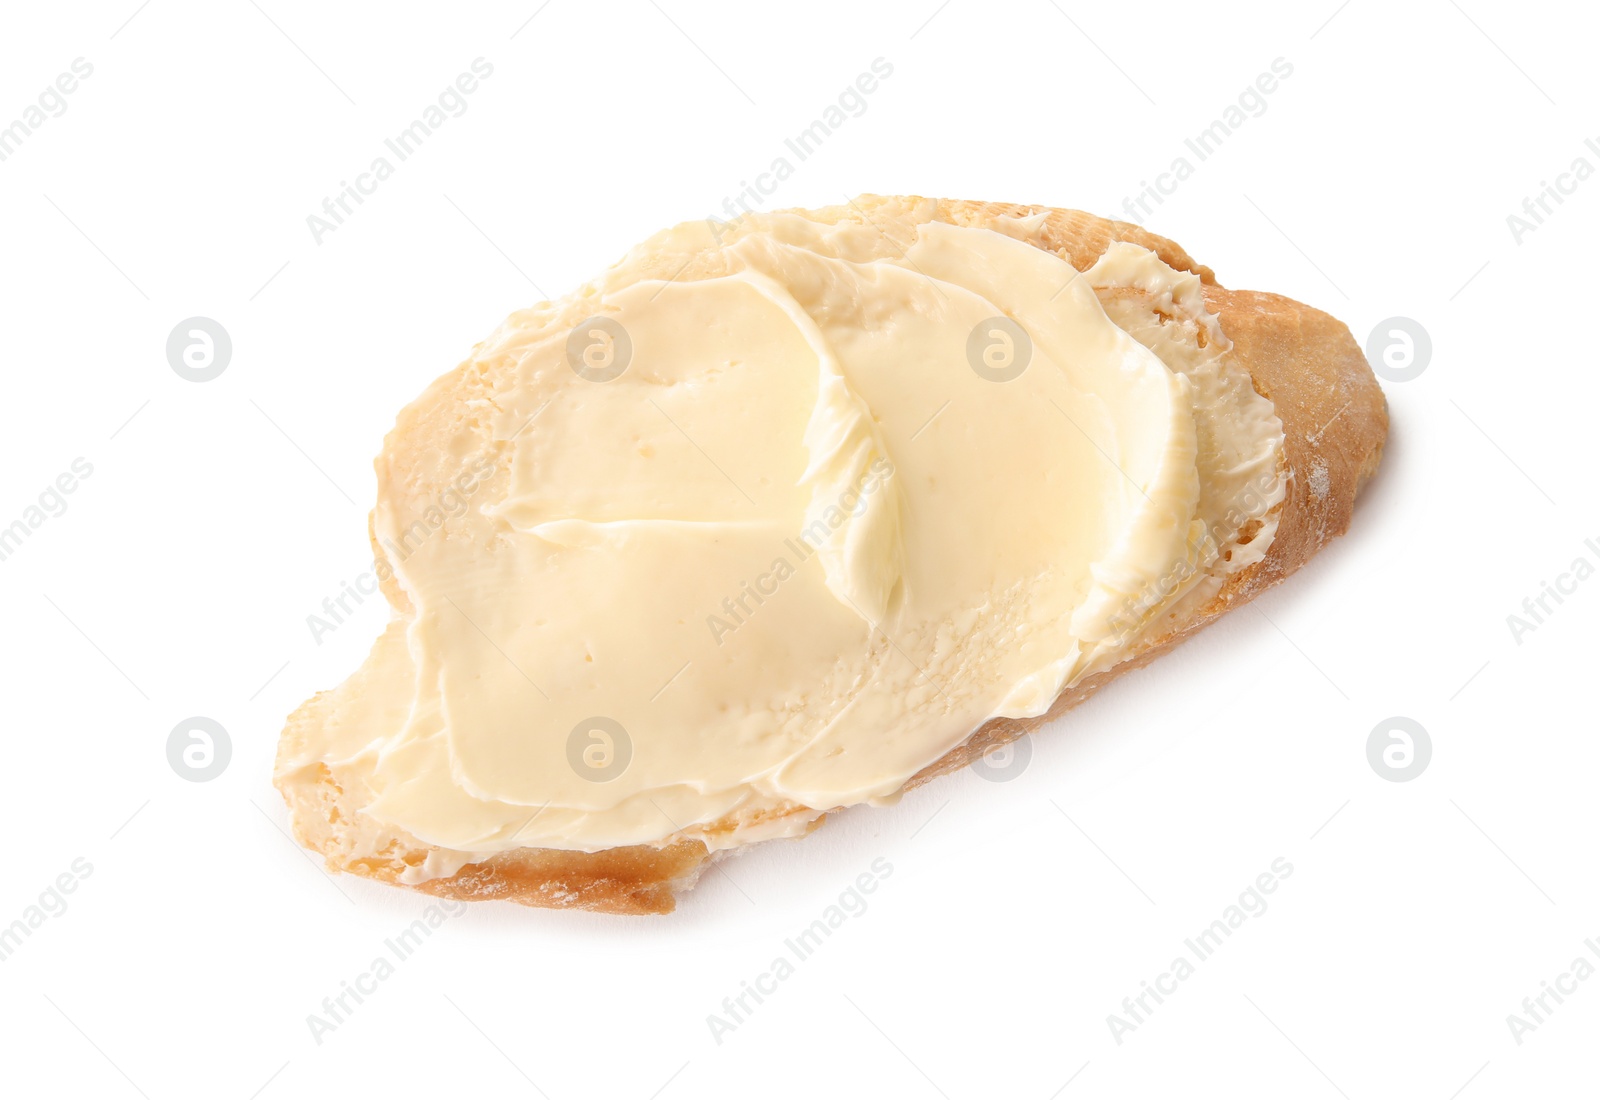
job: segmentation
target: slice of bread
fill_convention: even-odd
[[[980,202],[864,197],[849,205],[806,213],[809,218],[830,224],[858,222],[887,206],[916,209],[920,219],[976,228],[1001,228],[1085,271],[1117,240],[1150,249],[1174,269],[1195,274],[1202,284],[1205,305],[1232,343],[1231,360],[1248,372],[1258,393],[1272,402],[1283,427],[1287,488],[1266,558],[1234,573],[1209,603],[1183,606],[1181,617],[1146,637],[1124,662],[1084,679],[1061,693],[1047,713],[1027,720],[993,719],[909,781],[907,789],[968,764],[986,752],[1035,729],[1086,699],[1110,680],[1149,662],[1224,613],[1288,576],[1349,525],[1356,494],[1378,466],[1387,432],[1386,402],[1363,355],[1345,325],[1326,314],[1277,295],[1224,289],[1178,245],[1133,226],[1070,210]],[[670,837],[661,847],[638,845],[590,853],[546,848],[513,848],[443,875],[436,870],[444,854],[407,833],[360,816],[374,796],[360,768],[307,761],[306,747],[327,743],[362,744],[387,735],[405,721],[409,700],[374,692],[364,673],[379,660],[404,659],[407,596],[390,573],[382,588],[396,613],[365,667],[333,691],[319,693],[291,714],[281,742],[276,782],[289,806],[296,837],[337,869],[460,900],[504,899],[533,906],[627,913],[665,913],[713,862],[739,849],[710,852],[701,841]],[[425,425],[433,411],[451,406],[470,361],[434,384],[386,441],[378,476],[421,482],[416,494],[428,497]],[[1158,298],[1136,287],[1095,287],[1110,317],[1143,344],[1175,339],[1205,342],[1204,327],[1187,322],[1170,297]],[[683,278],[683,268],[656,277]]]

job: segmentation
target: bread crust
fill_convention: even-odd
[[[1233,344],[1232,357],[1249,372],[1257,393],[1272,401],[1283,426],[1287,485],[1273,541],[1264,559],[1232,575],[1213,599],[1167,635],[1150,640],[1136,655],[1065,690],[1045,714],[1026,720],[995,718],[906,783],[906,790],[966,766],[989,751],[1035,729],[1089,698],[1109,682],[1157,658],[1222,615],[1287,577],[1349,526],[1357,493],[1378,467],[1388,429],[1387,404],[1363,354],[1344,324],[1321,311],[1275,294],[1225,289],[1178,245],[1136,226],[1072,210],[1022,205],[943,200],[934,203],[933,219],[963,226],[991,226],[1000,218],[1043,218],[1029,242],[1061,256],[1079,270],[1086,270],[1117,240],[1149,248],[1171,267],[1200,277],[1207,306]],[[351,820],[365,802],[364,791],[352,790],[324,765],[312,778],[279,779],[300,842],[324,854],[329,868],[405,885],[435,896],[466,900],[508,900],[531,906],[629,914],[666,913],[717,857],[698,841],[678,841],[663,847],[631,846],[591,853],[531,847],[503,852],[447,877],[402,884],[404,869],[421,864],[429,849],[402,834],[380,859],[347,858],[337,844],[341,822]],[[313,696],[290,716],[285,735],[322,725],[346,686]],[[817,214],[833,221],[871,220],[871,212],[855,204]],[[383,589],[397,612],[407,610],[406,596],[390,578]],[[397,618],[377,644],[383,646],[404,623]],[[888,201],[921,205],[931,201],[907,197]]]

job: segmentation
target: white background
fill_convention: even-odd
[[[94,471],[0,568],[7,720],[0,814],[7,851],[0,924],[16,919],[80,856],[93,871],[0,968],[0,1069],[7,1094],[176,1097],[494,1094],[547,1096],[1488,1097],[1575,1096],[1594,1088],[1600,980],[1590,979],[1518,1044],[1506,1020],[1600,938],[1594,686],[1600,580],[1587,580],[1519,644],[1506,620],[1600,538],[1594,483],[1594,268],[1600,180],[1588,180],[1519,244],[1505,219],[1599,138],[1592,15],[1573,5],[1329,0],[1322,4],[844,3],[490,3],[448,14],[434,4],[124,1],[97,5],[8,5],[0,21],[0,126],[18,116],[79,56],[94,72],[0,168],[0,526],[12,522],[79,456]],[[964,772],[918,790],[893,809],[849,811],[806,842],[768,844],[711,873],[670,918],[622,918],[481,905],[450,921],[319,1046],[305,1022],[429,904],[421,895],[325,873],[290,841],[269,770],[284,715],[355,668],[387,615],[377,600],[317,645],[305,618],[367,567],[373,458],[395,413],[514,309],[565,291],[659,227],[719,211],[880,56],[894,74],[765,204],[823,206],[864,191],[1038,202],[1113,214],[1281,56],[1294,74],[1150,219],[1233,285],[1282,291],[1344,318],[1361,343],[1383,318],[1413,317],[1432,335],[1433,359],[1417,380],[1386,385],[1394,421],[1389,451],[1348,535],[1282,588],[1035,736],[1028,770],[1004,785]],[[305,220],[480,56],[494,75],[345,225],[316,244]],[[894,871],[857,915],[719,1045],[706,1020],[880,856]],[[1294,870],[1255,916],[1119,1045],[1106,1022],[1279,856]],[[167,366],[167,333],[195,314],[221,321],[235,348],[222,377],[195,385]],[[192,714],[224,724],[234,755],[220,779],[191,784],[167,765],[167,733]],[[1391,783],[1367,763],[1368,733],[1396,714],[1426,727],[1434,755],[1419,779]]]

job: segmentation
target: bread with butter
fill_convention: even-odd
[[[406,584],[407,530],[471,561],[497,553],[495,538],[439,512],[438,501],[466,501],[475,515],[495,513],[501,528],[579,553],[593,532],[517,512],[530,506],[516,498],[518,440],[558,440],[536,456],[541,472],[561,468],[559,426],[540,421],[545,405],[493,424],[534,339],[574,333],[623,282],[678,289],[727,275],[729,240],[750,242],[749,229],[717,225],[629,255],[625,280],[612,273],[562,300],[519,314],[402,414],[377,463],[381,500],[369,526],[383,590],[395,614],[363,667],[337,688],[311,698],[290,716],[281,742],[276,777],[299,841],[323,855],[329,867],[451,898],[623,913],[666,913],[711,863],[767,836],[807,834],[842,805],[894,796],[878,791],[834,805],[825,794],[729,798],[739,809],[686,822],[664,787],[639,792],[665,823],[639,843],[607,843],[594,837],[641,835],[638,816],[592,828],[585,815],[531,796],[502,799],[530,810],[515,832],[487,819],[473,828],[494,839],[495,851],[422,839],[398,821],[414,819],[418,831],[460,836],[461,822],[430,818],[407,792],[449,771],[466,793],[453,803],[457,815],[504,808],[484,786],[498,756],[449,728],[485,715],[483,696],[466,689],[422,703],[395,685],[446,679],[436,637],[417,629],[418,606]],[[1099,624],[1104,653],[1045,683],[1050,695],[960,731],[959,742],[903,772],[902,790],[927,782],[1037,728],[1289,575],[1349,525],[1356,493],[1377,468],[1387,431],[1386,403],[1361,352],[1343,323],[1276,294],[1227,290],[1177,245],[1134,226],[1070,210],[991,203],[864,196],[844,206],[793,214],[784,233],[815,233],[831,260],[888,264],[936,284],[928,271],[965,253],[917,251],[936,225],[997,233],[1051,255],[1084,275],[1105,318],[1185,379],[1174,393],[1215,395],[1192,429],[1201,455],[1228,442],[1213,422],[1264,398],[1282,429],[1271,456],[1274,487],[1261,514],[1230,525],[1213,524],[1212,556],[1181,571],[1181,585],[1137,604],[1137,628],[1116,631],[1122,611]],[[505,650],[512,645],[446,596],[439,613],[459,619],[453,647],[479,646],[475,656],[455,660],[457,678],[489,666],[527,681],[529,698],[550,696]],[[831,587],[862,617],[875,644],[887,656],[899,647],[878,624],[905,582],[866,569]],[[849,568],[881,534],[877,529],[841,540],[815,572]],[[1201,503],[1230,465],[1201,463],[1197,493]],[[784,791],[821,789],[816,766]],[[936,285],[920,309],[953,309]],[[938,694],[944,689],[925,670],[907,680]],[[656,409],[712,464],[712,458],[659,404]],[[391,765],[410,754],[422,762],[409,774]],[[515,843],[542,830],[560,843]],[[874,416],[863,414],[852,429],[872,433]],[[820,294],[814,313],[838,308]],[[732,476],[719,471],[734,491],[750,497]],[[1123,248],[1122,266],[1101,262]],[[611,380],[598,373],[584,381],[600,387]],[[556,590],[538,600],[569,598]]]

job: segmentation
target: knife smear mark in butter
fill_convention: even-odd
[[[845,477],[836,497],[815,493],[806,512],[807,525],[798,535],[784,540],[783,549],[766,571],[740,583],[738,592],[723,599],[718,612],[707,616],[706,625],[719,645],[777,591],[778,585],[797,572],[797,565],[831,544],[844,543],[847,553],[855,549],[871,553],[870,537],[896,537],[897,515],[893,503],[880,503],[877,522],[845,530],[868,513],[873,495],[890,482],[894,469],[887,459],[879,455],[856,477]],[[828,585],[835,596],[858,611],[867,622],[875,624],[883,617],[872,618],[850,593],[848,571],[840,578],[840,569],[848,570],[852,561],[837,554],[822,560]],[[868,578],[883,578],[877,589],[884,606],[893,590],[897,548],[893,548],[878,555],[879,566],[863,569]],[[855,590],[874,610],[880,606],[878,598]],[[859,464],[847,470],[852,474]]]
[[[435,848],[418,881],[517,846],[591,850],[696,838],[714,849],[807,831],[830,809],[893,800],[906,781],[994,718],[1041,715],[1063,689],[1138,653],[1270,547],[1284,490],[1281,422],[1236,361],[1193,276],[1128,243],[1115,244],[1084,273],[1032,243],[1036,220],[997,218],[986,228],[955,227],[906,202],[832,225],[797,214],[751,215],[713,237],[701,222],[661,232],[569,299],[515,314],[435,393],[406,411],[380,466],[379,540],[406,526],[423,489],[488,457],[497,469],[465,514],[395,567],[404,627],[384,635],[339,715],[279,762],[284,771],[336,762],[371,789],[362,824],[373,839],[405,834]],[[600,781],[569,761],[568,737],[598,714],[626,731],[627,762]],[[625,368],[579,372],[566,356],[573,328],[599,316],[626,334]],[[998,318],[1018,327],[1031,347],[1024,369],[997,374],[969,358],[969,342]]]
[[[827,587],[835,597],[874,625],[882,621],[901,580],[903,557],[898,500],[892,461],[873,427],[871,412],[853,392],[831,357],[824,358],[817,399],[803,437],[810,461],[799,483],[810,490],[801,537],[818,548]]]

